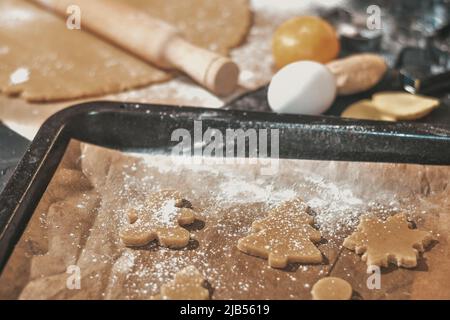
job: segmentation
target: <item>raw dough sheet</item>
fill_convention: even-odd
[[[158,292],[161,285],[173,279],[174,275],[186,266],[193,265],[205,276],[211,286],[213,299],[310,299],[312,284],[327,275],[343,278],[353,286],[356,298],[369,299],[424,299],[435,298],[450,299],[448,267],[450,260],[449,238],[450,234],[450,168],[446,166],[434,166],[300,160],[280,160],[278,174],[262,177],[259,164],[245,163],[230,165],[212,163],[186,164],[175,162],[170,156],[154,154],[132,155],[73,141],[69,148],[0,279],[0,298],[43,299],[147,299]],[[323,238],[318,247],[324,256],[324,263],[315,265],[292,264],[281,270],[268,267],[267,260],[241,253],[236,247],[237,241],[248,234],[252,221],[264,217],[271,207],[300,195],[314,209],[315,223]],[[393,267],[382,270],[381,290],[369,290],[366,285],[367,278],[366,265],[357,254],[341,247],[343,239],[355,229],[361,215],[388,216],[403,211],[419,228],[431,231],[438,238],[419,260],[419,265],[411,270]],[[126,221],[126,207],[140,204],[151,192],[169,188],[182,192],[200,212],[200,220],[189,227],[192,239],[186,248],[179,250],[163,248],[154,243],[142,248],[126,248],[120,240],[119,229]],[[66,268],[70,265],[77,265],[81,272],[81,290],[69,290],[66,286],[67,277]]]
[[[169,73],[135,57],[132,52],[127,52],[110,44],[102,39],[83,29],[83,7],[80,8],[81,16],[81,30],[71,30],[66,27],[64,20],[24,0],[3,0],[0,4],[0,68],[0,91],[8,95],[19,95],[28,101],[41,102],[67,100],[101,96],[164,81],[172,78]],[[250,13],[247,0],[212,1],[198,0],[127,0],[126,2],[140,11],[169,22],[181,30],[189,41],[202,47],[225,54],[233,47],[242,42],[250,26]],[[150,37],[153,30],[149,30]]]
[[[239,34],[237,25],[233,28],[229,28],[217,23],[217,19],[213,19],[213,26],[208,26],[208,30],[215,29],[217,36],[213,39],[208,38],[201,41],[221,42],[220,48],[238,46],[230,51],[230,56],[239,65],[241,72],[239,83],[240,87],[234,95],[222,98],[217,97],[185,77],[177,77],[167,82],[154,84],[140,89],[135,89],[120,93],[98,97],[94,99],[147,103],[156,103],[217,108],[222,106],[239,94],[258,87],[268,83],[273,75],[273,61],[271,51],[271,40],[272,34],[276,27],[287,19],[294,16],[314,13],[319,0],[283,0],[282,2],[274,0],[250,0],[251,19],[247,21],[252,24],[243,44],[236,39]],[[39,127],[49,116],[58,111],[69,106],[86,101],[82,100],[48,103],[30,103],[19,98],[10,98],[0,94],[0,119],[6,125],[29,139],[33,138]],[[240,13],[233,12],[225,21],[229,19],[240,19],[239,27],[242,32],[246,31],[244,23],[247,20],[239,15],[249,13],[247,6],[243,10],[242,1],[217,1],[228,8],[230,3],[236,4],[233,10],[239,9]],[[320,0],[320,5],[331,7],[349,0]],[[153,0],[149,2],[160,4],[164,2],[180,4],[188,1]],[[230,35],[222,34],[222,30],[235,30],[236,34],[230,38],[223,38]],[[150,68],[146,66],[141,70],[139,66],[138,79],[147,80],[148,75],[142,75],[141,71]],[[185,32],[187,27],[193,27],[190,23],[183,26],[183,19],[179,26]],[[126,59],[129,65],[134,65],[133,70],[137,68],[134,60]],[[99,80],[93,88],[102,89],[102,84]],[[201,23],[196,30],[200,30],[197,34],[204,34]],[[2,61],[2,52],[7,52],[6,48],[2,51],[0,42],[0,61]],[[19,1],[23,3],[23,0],[6,0],[6,5],[12,1]],[[8,71],[4,76],[7,82],[10,75]],[[159,6],[158,10],[165,14],[165,10]],[[119,66],[113,66],[112,69],[123,69]],[[133,3],[141,3],[144,1],[134,0]],[[94,68],[99,68],[98,64],[93,64]],[[109,70],[103,70],[104,76]],[[62,64],[63,69],[69,65]],[[180,11],[185,14],[183,7]],[[200,0],[189,0],[194,2]]]

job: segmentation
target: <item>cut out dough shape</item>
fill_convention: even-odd
[[[377,110],[384,114],[390,115],[399,120],[411,120],[418,119],[427,115],[434,109],[439,106],[439,100],[427,97],[401,92],[382,92],[373,95],[372,102]]]
[[[209,292],[204,286],[206,280],[200,272],[196,268],[192,266],[188,266],[176,274],[174,280],[162,285],[161,287],[160,294],[153,296],[152,295],[152,299],[167,300],[209,300],[210,297]]]
[[[362,100],[348,106],[340,116],[345,118],[362,119],[371,120],[392,121],[396,121],[395,117],[381,112],[376,108],[370,100]]]
[[[387,69],[387,66],[383,58],[379,55],[365,53],[367,54],[358,54],[332,61],[326,65],[336,78],[337,89],[339,95],[350,95],[368,90],[376,85],[381,80]]]
[[[351,285],[346,281],[340,278],[334,277],[327,277],[321,279],[315,283],[312,289],[311,293],[314,300],[350,300],[352,296],[353,290]]]
[[[362,260],[366,262],[368,266],[376,265],[377,266],[387,267],[389,263],[393,263],[400,267],[411,268],[416,267],[419,252],[423,252],[425,247],[430,244],[434,237],[428,232],[419,230],[411,229],[405,215],[403,214],[397,214],[385,220],[372,217],[363,217],[360,222],[355,232],[344,240],[343,246],[354,251],[358,254],[362,254]]]
[[[252,234],[240,239],[237,246],[239,250],[248,254],[268,259],[269,265],[274,268],[282,268],[286,267],[288,263],[318,263],[322,262],[322,254],[314,244],[322,239],[320,232],[311,226],[314,221],[313,217],[308,214],[309,209],[302,199],[295,199],[284,203],[269,212],[266,218],[253,222],[252,227]]]
[[[195,213],[189,201],[185,200],[177,191],[165,190],[153,194],[148,198],[143,209],[139,210],[132,208],[128,211],[128,223],[120,232],[120,236],[123,242],[127,246],[143,246],[154,240],[158,240],[160,245],[171,248],[181,248],[187,246],[190,239],[190,232],[179,225],[187,225],[192,224],[195,220]]]
[[[65,100],[104,95],[163,81],[170,79],[171,75],[82,30],[70,30],[66,28],[65,21],[23,0],[1,0],[0,5],[0,91],[8,95],[20,95],[26,100],[39,102]],[[172,23],[183,31],[187,39],[196,44],[226,54],[230,49],[241,43],[250,26],[251,16],[247,0],[212,1],[208,0],[113,0],[125,1],[154,16]]]

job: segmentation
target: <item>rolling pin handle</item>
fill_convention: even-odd
[[[126,3],[107,0],[29,0],[47,9],[55,12],[62,16],[66,15],[67,6],[75,4],[82,8],[83,16],[82,25],[90,31],[145,60],[163,68],[175,68],[185,73],[199,83],[218,95],[228,95],[236,88],[239,72],[237,65],[228,58],[194,45],[183,38],[178,29],[133,7]]]
[[[196,46],[190,43],[181,37],[174,37],[166,46],[164,56],[166,61],[174,67],[184,72],[199,83],[218,95],[224,96],[233,92],[237,85],[239,74],[239,68],[232,60],[228,58],[202,48]]]

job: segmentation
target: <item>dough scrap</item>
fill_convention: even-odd
[[[196,218],[195,213],[190,202],[183,198],[179,192],[171,190],[163,190],[150,195],[145,204],[145,207],[139,210],[132,208],[127,212],[128,218],[128,223],[124,226],[120,232],[120,236],[123,243],[127,246],[143,246],[154,240],[158,240],[161,246],[172,248],[182,248],[188,245],[190,238],[190,232],[180,226],[183,225],[188,225],[193,223]]]
[[[396,118],[390,115],[380,112],[374,105],[371,100],[366,99],[354,103],[349,106],[345,109],[341,115],[341,117],[347,118],[360,119],[371,120],[392,121],[396,121]]]
[[[375,54],[366,53],[362,54],[357,54],[330,62],[326,65],[336,78],[337,88],[339,95],[348,95],[362,92],[368,90],[376,85],[383,77],[387,69],[386,63],[382,57]]]
[[[434,109],[439,106],[440,102],[438,99],[401,92],[382,92],[373,95],[372,102],[377,110],[384,114],[390,115],[400,120],[413,120],[418,119],[427,115]]]
[[[20,96],[26,100],[35,102],[58,101],[105,95],[168,80],[172,77],[170,73],[161,70],[108,43],[85,31],[67,29],[64,20],[24,0],[1,0],[0,5],[0,92],[10,96]],[[242,42],[250,26],[251,16],[247,0],[212,1],[208,0],[113,0],[127,2],[142,10],[177,26],[191,42],[224,54]]]
[[[354,251],[358,254],[362,254],[362,260],[366,262],[368,266],[374,265],[384,267],[388,267],[389,263],[395,263],[398,267],[413,268],[417,265],[417,259],[420,252],[424,252],[425,248],[435,239],[429,232],[419,230],[411,229],[406,217],[404,214],[397,214],[385,220],[372,217],[363,217],[360,222],[355,232],[345,239],[343,245],[347,248]]]
[[[321,233],[312,227],[314,220],[312,216],[308,214],[309,208],[302,199],[298,198],[290,201],[287,201],[269,212],[267,217],[261,220],[254,221],[252,225],[252,234],[240,239],[237,246],[239,250],[245,253],[267,259],[270,266],[274,268],[285,268],[288,263],[318,263],[322,262],[322,255],[314,243],[321,241]]]
[[[351,285],[346,281],[340,278],[334,277],[325,277],[316,282],[313,287],[311,291],[312,296],[314,300],[350,300],[352,296],[353,290]]]
[[[168,300],[210,300],[209,290],[204,287],[206,280],[202,274],[193,266],[188,266],[176,274],[174,280],[162,285],[159,294],[151,297],[151,299]]]

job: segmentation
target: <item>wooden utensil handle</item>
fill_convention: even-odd
[[[122,2],[107,0],[29,0],[62,16],[66,16],[68,6],[77,5],[81,11],[81,25],[90,31],[127,50],[145,60],[164,68],[175,68],[187,74],[193,79],[215,93],[221,95],[230,94],[236,86],[239,74],[239,69],[236,64],[226,57],[196,46],[190,43],[184,39],[178,29],[137,9]]]

